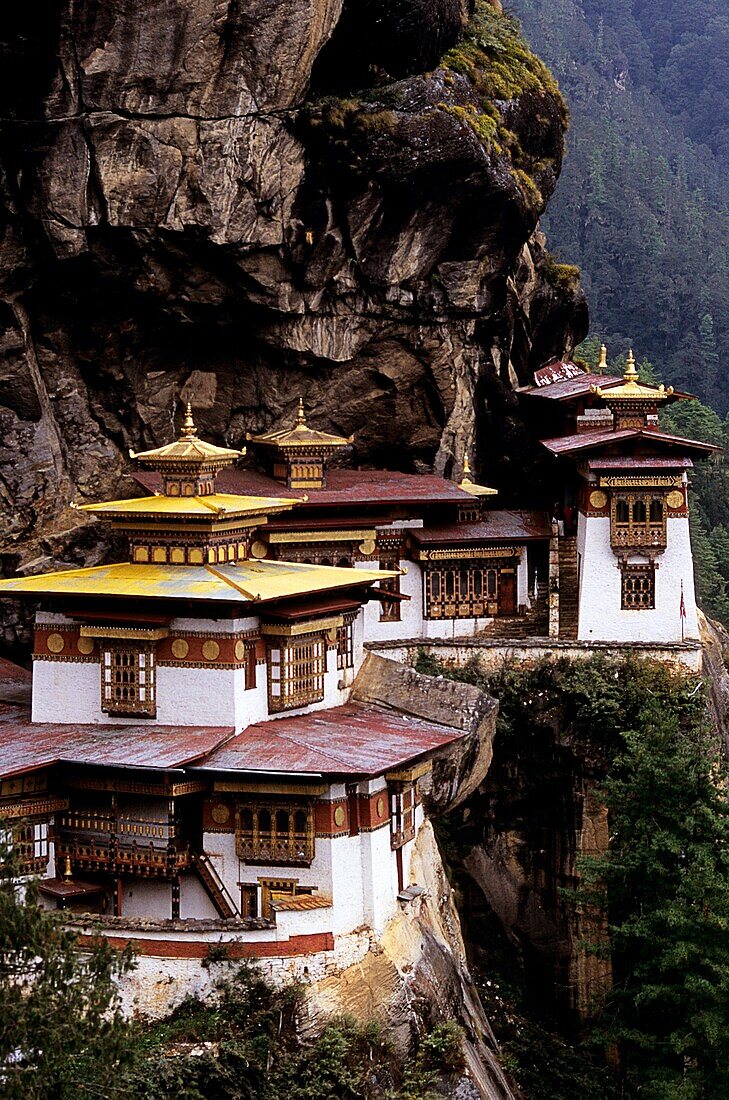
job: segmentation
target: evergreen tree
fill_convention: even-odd
[[[603,791],[609,812],[611,839],[608,854],[585,861],[582,901],[607,900],[614,988],[597,1023],[596,1037],[608,1048],[617,1047],[627,1095],[667,1100],[689,1100],[729,1096],[729,1068],[725,1047],[729,1026],[729,816],[718,759],[708,742],[700,712],[696,714],[696,689],[687,687],[680,707],[670,708],[649,694],[636,728],[624,733],[625,750],[613,765]]]
[[[10,829],[0,829],[0,1044],[0,1095],[6,1100],[76,1100],[81,1096],[112,1097],[124,1095],[119,1089],[119,1070],[128,1057],[129,1029],[122,1018],[115,979],[131,966],[129,955],[117,956],[104,940],[83,955],[77,948],[75,935],[63,929],[60,914],[39,908],[37,883],[32,881],[18,888]]]

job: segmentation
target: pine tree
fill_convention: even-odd
[[[118,1072],[128,1056],[129,1029],[122,1017],[115,979],[131,967],[130,955],[116,955],[104,940],[83,955],[77,948],[75,936],[62,927],[61,914],[39,908],[37,882],[31,881],[19,888],[9,829],[0,829],[0,1095],[6,1100],[70,1100],[85,1096],[120,1097]]]
[[[637,727],[624,733],[625,751],[614,764],[604,789],[610,819],[611,845],[607,855],[586,861],[583,900],[607,899],[615,986],[597,1023],[596,1037],[608,1048],[617,1047],[627,1095],[666,1100],[697,1100],[729,1095],[729,1065],[724,1055],[729,1026],[729,814],[718,764],[696,709],[696,689],[687,686],[680,706],[672,708],[648,696]]]

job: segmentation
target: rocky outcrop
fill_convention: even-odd
[[[413,1040],[444,1020],[457,1020],[464,1032],[465,1071],[458,1081],[450,1081],[446,1095],[468,1100],[512,1100],[515,1094],[499,1063],[497,1045],[466,964],[466,953],[452,891],[429,823],[420,828],[413,858],[411,872],[423,891],[418,897],[402,905],[402,912],[391,921],[377,943],[361,962],[340,974],[315,984],[307,992],[308,1026],[315,1030],[331,1015],[347,1014],[365,1023],[375,1019],[383,1023],[396,1049],[403,1055],[412,1047]]]
[[[392,708],[400,712],[461,730],[465,736],[439,752],[433,763],[432,772],[422,777],[419,784],[426,811],[430,815],[452,810],[475,792],[488,773],[492,758],[498,706],[496,701],[474,686],[445,678],[422,675],[413,668],[371,653],[366,657],[353,686],[352,699]]]
[[[512,385],[553,354],[564,354],[585,331],[586,310],[575,280],[555,279],[535,227],[560,171],[565,111],[551,78],[493,6],[457,0],[309,0],[164,3],[64,1],[43,21],[22,7],[5,21],[1,200],[4,222],[0,285],[0,563],[3,571],[95,561],[110,549],[68,503],[129,492],[127,451],[168,439],[178,401],[192,399],[204,434],[229,443],[289,419],[300,392],[319,425],[357,436],[354,462],[451,471],[468,446],[507,496],[528,487],[533,456],[521,445]],[[5,647],[27,640],[21,621],[5,618]]]

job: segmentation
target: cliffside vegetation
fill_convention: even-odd
[[[484,676],[476,661],[462,670],[447,669],[422,656],[418,668],[477,683],[499,697],[500,712],[491,771],[481,790],[451,816],[440,838],[458,890],[469,900],[462,910],[477,972],[509,1065],[527,1095],[566,1100],[577,1095],[645,1097],[672,1100],[726,1095],[729,1081],[723,1046],[729,1023],[729,963],[725,954],[729,920],[729,813],[725,798],[726,769],[706,723],[706,701],[700,681],[649,661],[549,660],[528,669],[507,665],[499,674]],[[587,820],[589,799],[608,809],[604,843],[577,843]],[[518,909],[500,908],[508,883],[518,894]],[[549,957],[553,967],[551,984],[544,976]],[[479,848],[487,860],[469,858]],[[552,1047],[550,1031],[561,1036]]]

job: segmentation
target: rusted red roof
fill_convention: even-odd
[[[178,727],[149,724],[109,725],[84,725],[32,723],[14,711],[7,713],[0,711],[0,776],[6,777],[63,762],[67,763],[116,767],[165,769],[180,768],[197,760],[229,739],[235,731],[231,728],[211,727]]]
[[[592,470],[603,470],[633,468],[660,469],[693,468],[693,461],[686,456],[679,455],[670,457],[650,455],[642,456],[604,456],[588,460],[588,468]]]
[[[551,382],[542,382],[518,391],[526,396],[542,398],[559,401],[573,400],[590,395],[592,385],[598,385],[603,389],[608,389],[623,382],[622,377],[590,374],[581,371],[578,375]]]
[[[509,511],[499,510],[486,513],[482,521],[477,522],[431,526],[425,528],[408,530],[408,536],[415,542],[422,545],[435,544],[464,544],[488,542],[493,543],[547,539],[551,536],[551,527],[547,513],[539,511]]]
[[[0,683],[10,683],[17,684],[28,683],[32,680],[30,671],[3,658],[0,658]]]
[[[614,430],[608,429],[569,435],[541,441],[543,445],[555,455],[568,454],[600,448],[628,441],[635,441],[665,447],[685,448],[704,453],[720,451],[720,447],[694,440],[690,440],[654,429],[636,428]]]
[[[277,719],[252,725],[213,752],[203,761],[195,765],[195,770],[279,773],[375,776],[405,764],[461,738],[463,732],[369,704],[349,703],[342,706],[306,715]]]
[[[534,383],[538,386],[547,386],[557,382],[585,375],[587,371],[582,367],[570,360],[560,360],[555,358],[533,373]]]
[[[315,506],[381,504],[436,504],[472,501],[472,497],[449,479],[429,474],[411,474],[395,471],[336,469],[327,472],[327,487],[323,489],[306,489],[307,507]],[[301,491],[291,490],[259,471],[246,469],[228,469],[218,474],[217,485],[219,492],[246,495],[301,498]],[[162,477],[156,473],[140,472],[135,474],[136,479],[147,491],[161,490]],[[295,510],[291,517],[295,522]]]

